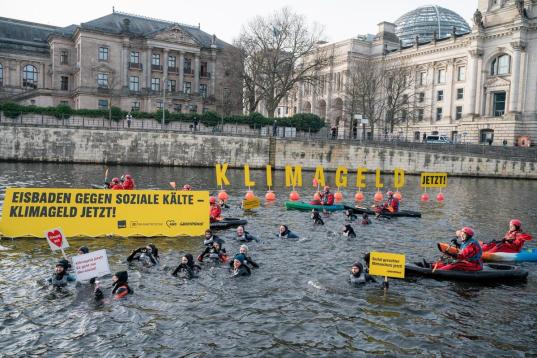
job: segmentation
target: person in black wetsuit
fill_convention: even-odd
[[[248,256],[248,247],[244,244],[240,246],[240,250],[239,254],[235,255],[236,256],[240,254],[244,255],[244,264],[248,266],[251,269],[255,268],[259,268],[258,264],[252,260],[251,256]],[[232,269],[234,265],[234,260],[231,260],[229,264]]]
[[[114,301],[123,298],[129,294],[133,294],[133,290],[129,287],[128,282],[128,275],[127,271],[116,272],[112,277],[113,285],[112,293]],[[97,281],[96,286],[94,293],[95,300],[100,301],[104,300],[104,295],[100,287],[100,285]]]
[[[159,264],[159,259],[158,248],[154,244],[150,244],[145,247],[143,247],[133,250],[129,256],[127,257],[127,261],[130,263],[134,261],[138,261],[142,263],[146,267],[150,267]]]
[[[222,246],[225,242],[225,241],[216,235],[214,235],[210,229],[205,230],[205,234],[204,245],[211,248],[214,242],[218,242],[220,244],[221,248]],[[225,253],[225,248],[224,251]]]
[[[190,254],[185,254],[181,259],[181,264],[173,271],[172,276],[176,276],[181,272],[185,273],[186,278],[191,279],[196,277],[198,272],[201,270],[201,267],[195,264],[193,256]]]
[[[356,238],[356,234],[354,230],[350,224],[347,224],[344,226],[343,235],[344,236],[351,238]]]
[[[318,210],[314,208],[311,213],[311,218],[313,221],[315,225],[324,225],[324,221],[322,219]]]
[[[89,253],[89,248],[86,246],[81,246],[78,250],[78,255],[81,255]]]
[[[258,241],[257,238],[256,238],[246,231],[245,231],[243,226],[238,226],[236,230],[236,234],[235,239],[239,241],[244,242]]]
[[[300,237],[294,233],[290,231],[287,225],[281,225],[279,228],[279,232],[276,236],[280,238],[297,239]]]
[[[366,272],[365,271],[363,265],[359,262],[357,262],[352,265],[350,274],[349,279],[351,283],[351,284],[358,285],[365,284],[371,282],[376,282],[376,280]]]
[[[357,216],[352,210],[348,209],[345,212],[345,216],[346,216],[345,220],[348,221],[353,221],[357,219]]]
[[[247,276],[251,275],[251,271],[249,267],[245,264],[246,256],[243,254],[236,254],[233,261],[232,277],[236,277]]]
[[[67,286],[68,282],[76,281],[76,278],[68,273],[68,269],[72,266],[66,259],[62,259],[57,262],[53,276],[48,280],[53,287],[58,289]]]
[[[206,247],[204,251],[197,258],[198,262],[203,262],[203,261],[205,257],[209,257],[210,258],[212,262],[216,263],[217,262],[225,263],[227,261],[227,257],[226,252],[221,246],[218,242],[213,242],[212,246],[210,247]]]
[[[371,220],[369,219],[369,215],[367,213],[363,213],[361,223],[361,225],[367,225],[371,224]]]

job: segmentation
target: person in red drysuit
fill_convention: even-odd
[[[221,214],[221,210],[220,206],[216,203],[216,198],[212,196],[210,198],[210,222],[214,222],[217,221]]]
[[[455,233],[462,240],[458,254],[450,254],[447,249],[443,252],[446,254],[454,257],[457,261],[447,264],[441,261],[436,262],[433,266],[433,270],[449,270],[472,271],[479,271],[483,269],[482,258],[482,249],[478,242],[473,238],[474,232],[471,228],[465,227]]]
[[[329,186],[325,186],[322,194],[321,195],[321,204],[329,206],[334,205],[334,200],[335,200],[334,196],[335,195],[330,192],[330,188]]]
[[[114,177],[109,185],[109,188],[113,190],[123,190],[123,187],[120,182],[120,179],[116,177],[115,179]]]
[[[388,191],[387,194],[387,199],[386,201],[381,208],[382,213],[383,212],[387,212],[394,213],[398,212],[399,206],[399,201],[395,196],[394,198],[394,194],[392,191]]]
[[[124,177],[123,185],[123,189],[128,190],[134,190],[135,188],[135,184],[133,178],[128,174],[127,173]]]
[[[509,231],[507,232],[502,240],[494,240],[488,243],[482,245],[482,251],[492,253],[498,252],[513,253],[517,253],[521,251],[523,246],[526,241],[530,241],[533,237],[529,234],[522,232],[521,226],[522,224],[520,220],[516,219],[512,219],[509,224]]]

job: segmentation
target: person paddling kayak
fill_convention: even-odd
[[[376,210],[377,214],[388,213],[397,213],[399,210],[399,201],[395,196],[394,198],[394,194],[391,190],[386,193],[387,199],[382,206],[376,208]]]
[[[458,253],[451,253],[448,248],[444,250],[444,254],[451,256],[456,260],[453,262],[446,263],[441,260],[433,264],[433,270],[450,270],[473,271],[479,271],[483,269],[482,258],[482,249],[478,242],[473,238],[474,232],[470,227],[464,227],[456,232],[457,237],[461,239],[460,249]]]
[[[210,200],[210,222],[215,222],[219,220],[221,215],[221,210],[220,206],[216,203],[216,198],[212,196],[211,196],[209,202]]]
[[[135,183],[131,175],[127,174],[125,174],[122,178],[122,186],[124,190],[134,190],[135,188]]]
[[[494,240],[488,243],[482,245],[483,252],[493,253],[497,252],[514,253],[519,253],[522,249],[525,242],[532,240],[532,236],[529,234],[523,232],[521,227],[522,225],[521,221],[517,219],[512,219],[509,223],[509,231],[504,235],[503,239],[499,240]]]
[[[330,192],[330,188],[329,186],[325,186],[323,189],[323,193],[321,193],[321,205],[329,206],[334,205],[335,197],[333,196],[335,195]]]

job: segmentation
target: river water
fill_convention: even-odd
[[[450,178],[444,204],[419,202],[418,177],[407,177],[402,208],[423,211],[423,219],[400,218],[363,227],[354,224],[358,237],[350,240],[339,235],[344,222],[343,213],[336,213],[325,219],[325,227],[314,227],[307,213],[284,210],[283,202],[289,191],[283,187],[283,172],[275,173],[277,201],[246,215],[236,207],[244,192],[242,171],[229,171],[231,208],[224,215],[248,218],[247,230],[261,240],[249,245],[251,257],[261,266],[248,278],[230,279],[227,268],[205,266],[199,278],[190,281],[170,276],[183,253],[190,252],[196,255],[203,249],[201,238],[103,239],[69,239],[72,247],[87,245],[92,250],[106,247],[112,271],[127,269],[125,258],[132,249],[153,242],[159,247],[162,267],[154,269],[129,268],[129,282],[135,293],[122,301],[101,305],[94,303],[90,287],[70,288],[65,296],[54,295],[43,282],[51,275],[58,255],[53,255],[44,240],[31,239],[1,240],[0,244],[7,249],[0,252],[0,356],[55,356],[82,354],[86,356],[161,356],[165,357],[250,356],[352,356],[375,355],[408,356],[536,356],[537,292],[537,268],[535,264],[523,264],[531,273],[526,283],[506,285],[483,285],[421,279],[392,281],[386,294],[376,285],[360,288],[351,287],[347,282],[350,265],[371,250],[405,253],[408,261],[438,257],[434,242],[452,238],[454,230],[465,224],[475,227],[477,238],[485,241],[504,235],[510,217],[520,218],[527,232],[537,233],[537,223],[534,205],[537,198],[535,181]],[[8,186],[49,187],[83,187],[102,182],[105,167],[90,165],[0,163],[0,194]],[[215,190],[214,169],[139,167],[111,167],[110,174],[132,173],[139,188],[166,188],[169,182],[189,183],[198,188]],[[285,242],[273,238],[280,223],[286,223],[302,237],[299,241]],[[228,252],[237,252],[239,245],[231,240],[231,230],[222,232]],[[308,201],[314,192],[309,184],[298,191]],[[371,200],[375,178],[369,177],[366,195]],[[253,171],[253,180],[264,183],[264,171]],[[342,191],[347,199],[353,198],[353,188]],[[304,183],[311,183],[312,173],[304,173]],[[111,278],[103,278],[107,294]],[[261,186],[255,191],[262,197],[265,187]],[[382,178],[388,187],[392,179],[387,176]]]

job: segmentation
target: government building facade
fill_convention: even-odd
[[[68,105],[76,109],[105,109],[113,105],[125,110],[152,112],[164,107],[172,112],[193,112],[214,111],[232,113],[240,113],[242,106],[240,99],[242,88],[240,81],[231,69],[236,63],[234,48],[216,37],[203,32],[199,27],[138,16],[115,11],[111,14],[85,23],[62,28],[0,17],[0,100],[43,106]]]
[[[361,36],[343,41],[319,45],[334,56],[331,65],[320,71],[318,85],[301,83],[295,93],[287,99],[279,113],[312,112],[324,118],[329,126],[336,127],[339,137],[361,136],[361,126],[355,129],[357,113],[349,113],[347,104],[346,83],[354,62],[365,59],[390,63],[403,63],[412,68],[413,84],[408,97],[417,102],[418,114],[401,120],[389,135],[409,140],[422,141],[429,135],[445,135],[455,142],[482,143],[497,145],[526,145],[528,137],[537,141],[537,0],[479,0],[471,28],[461,17],[449,10],[436,6],[421,7],[404,15],[394,23],[382,22],[377,35]],[[375,138],[388,132],[387,125],[378,129],[378,123],[373,134]]]

